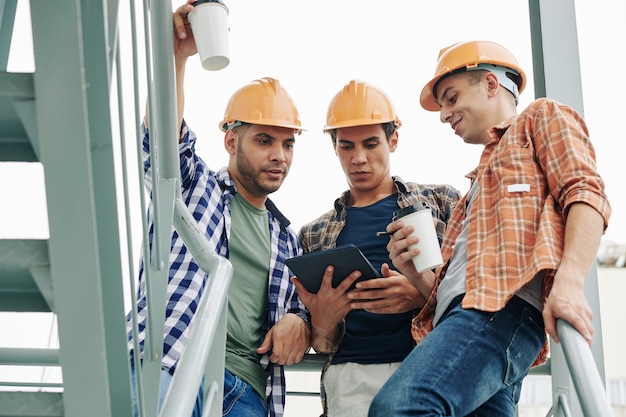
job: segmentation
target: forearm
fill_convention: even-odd
[[[597,252],[604,229],[604,221],[601,215],[592,207],[583,203],[576,203],[571,206],[568,213],[566,224],[564,242],[564,252],[559,266],[559,270],[564,269],[571,272],[565,275],[559,274],[560,277],[567,276],[571,283],[582,287],[589,270],[597,255]]]
[[[177,124],[178,132],[180,132],[182,124],[184,112],[185,99],[184,94],[184,80],[187,57],[176,57],[175,62],[176,89],[177,111]]]
[[[560,340],[556,327],[556,321],[561,318],[576,328],[589,344],[592,344],[594,330],[591,320],[593,313],[584,294],[584,284],[590,268],[596,256],[599,244],[604,228],[604,218],[592,207],[583,203],[575,203],[570,207],[566,221],[563,254],[552,284],[552,288],[546,300],[543,310],[543,315],[546,331],[558,344]]]
[[[176,91],[177,113],[177,129],[179,133],[181,129],[184,112],[185,97],[184,96],[184,80],[187,57],[177,57],[175,59],[175,83]],[[144,123],[149,130],[149,103],[146,100]]]
[[[435,276],[434,272],[430,271],[426,271],[423,273],[416,273],[416,275],[410,276],[407,275],[407,278],[411,284],[415,287],[425,300],[429,300],[435,281]]]

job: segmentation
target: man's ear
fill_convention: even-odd
[[[224,146],[227,152],[231,155],[235,155],[236,153],[238,136],[237,135],[233,130],[228,130],[225,132],[224,139]]]
[[[491,96],[495,95],[498,90],[500,87],[499,81],[497,77],[494,73],[490,72],[486,72],[485,76],[485,80],[488,90],[489,95]]]
[[[389,140],[389,144],[390,152],[394,152],[397,149],[399,137],[399,133],[396,129],[390,136]]]

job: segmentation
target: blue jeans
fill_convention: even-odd
[[[163,402],[167,393],[173,377],[167,370],[161,370],[161,374],[159,388],[159,405],[158,409],[160,410]],[[132,394],[134,413],[134,417],[138,417],[138,399],[134,365],[131,361],[131,380]],[[201,385],[191,417],[200,417],[202,413],[202,407],[203,397],[202,393],[203,389]]]
[[[405,416],[502,417],[515,415],[515,408],[519,398],[522,381],[538,354],[546,337],[541,312],[516,296],[500,311],[493,313],[462,309],[460,295],[452,303],[438,324],[408,356],[375,397],[369,411],[369,417]]]
[[[252,388],[251,386],[232,374],[227,370],[224,371],[224,388],[223,411],[223,416],[234,417],[266,417],[268,413],[267,405],[266,401],[259,396]]]

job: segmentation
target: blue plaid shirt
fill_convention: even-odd
[[[211,171],[203,160],[195,154],[196,135],[183,123],[181,132],[183,137],[179,144],[182,190],[182,196],[200,227],[205,230],[211,246],[219,256],[229,257],[229,238],[231,230],[230,202],[237,190],[226,168],[217,172]],[[176,231],[174,231],[171,240],[169,277],[167,291],[167,300],[162,367],[173,373],[188,335],[189,325],[196,311],[208,275],[199,268]],[[293,285],[289,280],[289,271],[283,260],[298,255],[301,251],[296,234],[288,227],[289,222],[268,198],[266,205],[268,212],[271,241],[271,254],[268,299],[268,314],[264,327],[266,332],[287,313],[294,313],[309,322],[308,312],[298,298]],[[266,367],[268,374],[267,392],[270,416],[283,416],[286,392],[283,366],[271,364],[266,353],[261,359],[261,364]],[[142,354],[145,339],[146,299],[143,259],[140,266],[138,293],[139,341]],[[142,124],[143,140],[143,156],[147,190],[151,193],[152,175],[149,150],[149,130]],[[154,227],[152,199],[148,212],[150,248]]]

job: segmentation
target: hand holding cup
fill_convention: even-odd
[[[417,272],[421,273],[434,268],[443,264],[442,256],[436,231],[431,212],[428,206],[424,204],[417,204],[395,211],[393,217],[393,221],[402,220],[405,226],[413,226],[414,232],[409,236],[416,236],[420,239],[416,244],[409,246],[408,250],[419,249],[420,253],[412,259]]]

